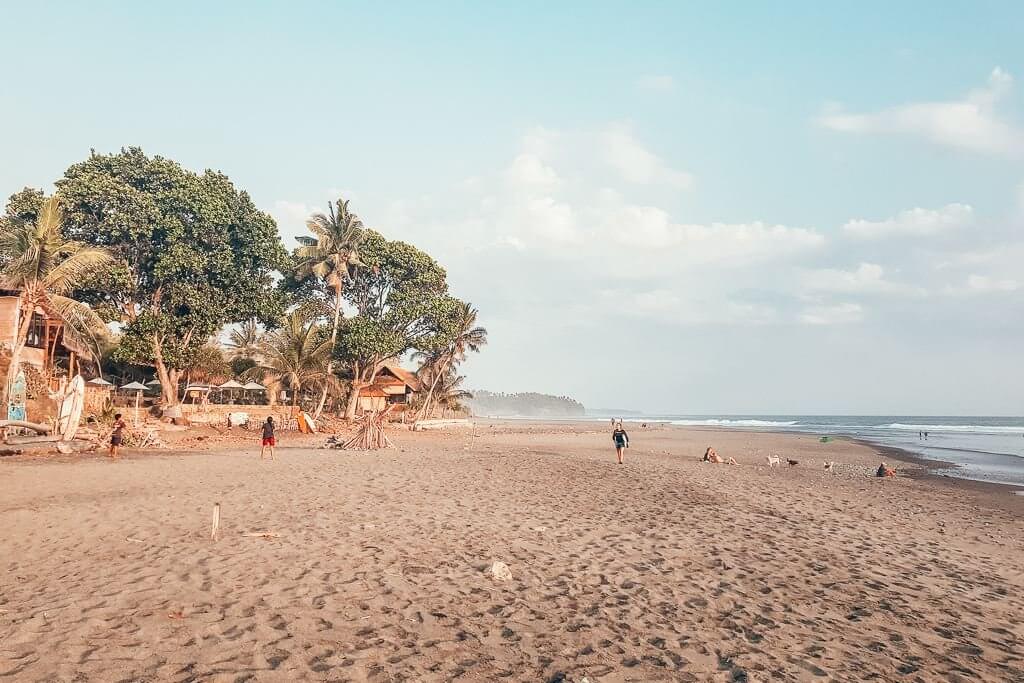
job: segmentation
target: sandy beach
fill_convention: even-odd
[[[870,446],[803,436],[669,428],[634,430],[625,466],[616,465],[606,424],[479,423],[473,432],[425,433],[392,432],[399,448],[372,454],[313,449],[322,439],[282,437],[277,462],[260,462],[256,445],[205,451],[131,453],[117,463],[98,456],[14,457],[1,460],[0,678],[19,681],[128,680],[537,681],[631,681],[904,680],[913,681],[1024,680],[1024,499],[1003,490],[906,475],[883,481],[869,476],[881,458]],[[697,462],[707,444],[740,462],[736,467]],[[767,468],[769,451],[800,461],[796,467]],[[512,577],[503,581],[485,572],[494,560],[508,564]],[[221,504],[220,538],[209,539],[213,504]],[[836,473],[824,472],[825,459],[837,461]]]

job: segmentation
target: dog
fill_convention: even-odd
[[[824,468],[826,472],[834,472],[835,462],[833,461],[825,461],[824,464]]]
[[[770,455],[766,458],[769,468],[773,467],[780,466],[780,458],[776,455]]]
[[[798,465],[799,461],[792,459],[787,459],[787,461],[788,465],[792,467]]]

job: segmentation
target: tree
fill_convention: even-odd
[[[343,362],[350,382],[350,389],[346,407],[346,418],[354,418],[361,388],[373,383],[383,361],[401,356],[411,351],[435,352],[447,344],[455,328],[461,303],[447,294],[446,272],[429,255],[404,242],[388,240],[375,231],[367,230],[360,249],[360,258],[363,265],[355,279],[345,291],[346,301],[356,309],[356,316],[342,321],[334,357]]]
[[[260,381],[267,386],[269,394],[274,397],[281,388],[286,388],[292,392],[292,405],[297,405],[300,392],[305,388],[331,382],[327,367],[331,352],[330,341],[315,321],[307,318],[299,311],[293,311],[286,316],[280,328],[266,334],[261,339],[257,356],[259,364],[242,374],[244,379]]]
[[[465,409],[464,400],[473,398],[473,393],[461,387],[465,378],[452,370],[446,373],[436,388],[436,403],[442,407],[442,419],[447,415],[445,411],[449,410],[457,412]]]
[[[2,274],[3,288],[20,290],[19,322],[11,354],[9,378],[16,374],[36,309],[42,309],[47,315],[62,320],[65,339],[98,361],[99,338],[105,335],[105,327],[101,318],[87,305],[70,298],[70,294],[85,281],[107,271],[114,261],[106,250],[65,239],[62,232],[63,215],[56,198],[51,197],[43,202],[33,223],[20,220],[6,222],[0,232],[0,251],[7,257]],[[6,381],[1,389],[5,403],[8,389]]]
[[[464,360],[468,352],[478,352],[487,342],[487,329],[476,325],[478,312],[470,303],[460,303],[454,327],[446,345],[431,353],[420,353],[416,356],[422,361],[420,377],[425,380],[429,388],[418,417],[429,415],[432,408],[432,401],[439,382],[448,375],[449,371]]]
[[[67,216],[68,235],[111,251],[121,264],[105,277],[80,291],[108,319],[123,324],[117,355],[122,361],[150,365],[156,369],[166,406],[178,404],[178,379],[188,360],[222,326],[255,318],[265,322],[279,319],[285,302],[272,283],[272,272],[287,260],[272,217],[257,210],[248,194],[235,188],[225,174],[208,170],[198,175],[163,157],[147,157],[140,148],[127,148],[116,154],[93,154],[86,160],[70,167],[56,185]]]
[[[250,319],[229,332],[227,344],[228,355],[231,360],[240,359],[253,359],[258,351],[261,333],[258,323],[255,319]]]
[[[330,205],[328,214],[314,213],[306,223],[312,235],[297,238],[302,246],[296,251],[297,265],[297,275],[300,280],[314,276],[322,280],[333,295],[333,321],[331,331],[331,348],[336,344],[342,312],[343,291],[346,282],[351,280],[356,267],[360,265],[358,249],[366,233],[361,220],[348,210],[348,201],[342,201],[339,197],[334,206]],[[327,398],[328,388],[326,383],[313,418],[319,418]],[[327,372],[331,374],[333,367],[333,358],[328,361]]]

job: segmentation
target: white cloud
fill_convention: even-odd
[[[527,228],[543,240],[550,240],[557,245],[579,242],[581,238],[580,232],[577,230],[574,211],[572,207],[566,203],[558,202],[549,197],[529,199],[526,205]]]
[[[675,84],[673,77],[669,75],[660,75],[651,74],[642,76],[637,80],[636,84],[638,88],[645,90],[660,92],[668,92],[674,90]]]
[[[1021,286],[1018,281],[1011,279],[1001,279],[984,275],[972,274],[967,277],[967,289],[972,292],[982,293],[995,292],[1009,292],[1018,290]]]
[[[630,126],[625,124],[615,124],[607,128],[600,136],[606,162],[619,173],[622,179],[633,184],[646,185],[664,185],[678,189],[689,189],[693,182],[692,176],[688,173],[673,169],[636,139]]]
[[[923,296],[927,294],[923,288],[890,281],[885,278],[885,270],[881,265],[873,263],[861,263],[855,270],[829,269],[818,269],[805,271],[801,279],[803,286],[807,289],[813,291],[853,294],[901,294],[917,296]]]
[[[831,107],[818,118],[819,125],[837,131],[853,133],[882,133],[920,136],[933,143],[974,152],[1014,158],[1024,157],[1024,130],[999,118],[994,108],[1012,86],[1012,76],[997,66],[991,73],[986,86],[970,93],[963,100],[911,103],[871,113],[848,113],[839,108]]]
[[[870,239],[901,235],[923,237],[971,225],[973,221],[973,208],[967,204],[953,203],[936,210],[916,208],[901,212],[897,215],[881,221],[871,221],[863,219],[852,220],[843,225],[843,230],[851,236]]]
[[[810,325],[836,325],[860,322],[863,318],[863,309],[861,305],[854,303],[841,303],[836,305],[816,306],[807,308],[800,314],[799,319],[802,323]]]
[[[557,172],[551,167],[544,163],[536,154],[524,152],[514,159],[507,172],[507,176],[510,182],[519,187],[547,189],[553,189],[561,182]]]

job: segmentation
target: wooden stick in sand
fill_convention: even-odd
[[[212,519],[211,540],[217,540],[217,537],[219,529],[220,517],[220,503],[215,503],[213,510]]]

